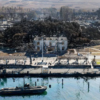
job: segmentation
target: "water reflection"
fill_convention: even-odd
[[[100,84],[99,86],[99,93],[100,91]]]
[[[7,83],[7,78],[3,78],[2,80],[6,83]]]
[[[28,77],[30,85],[35,86],[35,82],[33,82],[31,76],[29,79]]]
[[[63,88],[63,83],[62,85],[62,90]]]
[[[42,78],[41,80],[41,84],[42,86],[50,84],[49,83],[49,78]]]
[[[63,88],[64,82],[62,78],[62,90]]]
[[[76,94],[77,100],[80,100],[80,92],[79,92],[77,93]]]
[[[67,99],[74,100],[72,99],[77,100],[79,100],[83,98],[84,100],[86,99],[85,97],[89,98],[86,100],[92,100],[90,99],[99,100],[98,97],[100,97],[100,95],[99,96],[98,92],[100,93],[100,78],[93,78],[87,77],[89,78],[84,77],[70,78],[41,78],[25,77],[25,83],[29,83],[30,85],[35,86],[35,82],[37,86],[44,85],[42,86],[47,86],[47,89],[43,94],[39,95],[29,95],[13,96],[13,99],[12,100],[16,97],[17,98],[22,97],[21,100],[23,97],[23,100],[27,98],[32,99],[40,100],[44,100],[44,99],[45,96],[46,99],[45,100],[47,100],[49,99],[47,98],[51,98],[48,100],[66,100]],[[6,87],[10,87],[23,86],[23,78],[3,78],[1,79],[0,80],[0,89]],[[9,96],[4,96],[5,100],[8,100],[9,98]],[[97,95],[96,96],[94,99],[93,95]],[[49,85],[51,85],[51,88],[49,88]],[[2,100],[1,98],[0,100]],[[40,98],[42,99],[39,99]]]
[[[3,85],[7,83],[7,78],[0,78],[0,86],[5,86]]]
[[[90,86],[88,81],[88,83],[88,91],[89,93],[89,88]]]

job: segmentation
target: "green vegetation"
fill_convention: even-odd
[[[80,45],[84,43],[89,43],[90,40],[84,37],[82,37],[79,24],[78,24],[74,22],[70,23],[71,22],[66,22],[55,20],[50,19],[52,18],[47,18],[43,21],[34,21],[32,22],[24,20],[19,23],[15,24],[12,28],[8,28],[4,31],[4,35],[2,36],[5,38],[2,38],[6,44],[10,46],[11,47],[16,47],[23,43],[29,43],[33,40],[36,35],[40,36],[44,35],[48,37],[56,35],[56,36],[60,36],[62,35],[68,38],[69,42],[69,47],[70,45],[74,47],[75,47],[75,46],[80,44]]]
[[[96,27],[89,27],[85,29],[83,29],[83,33],[85,33],[85,37],[92,39],[90,40],[95,40],[100,39],[100,32],[98,28]],[[95,24],[96,24],[96,23],[95,22]]]
[[[99,65],[100,65],[100,59],[96,59],[96,64]]]
[[[100,61],[97,61],[96,64],[99,65],[100,65]]]

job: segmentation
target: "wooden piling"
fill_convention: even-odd
[[[49,85],[49,88],[51,88],[51,85]]]

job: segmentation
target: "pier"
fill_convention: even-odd
[[[51,76],[56,77],[54,76],[59,77],[63,77],[61,76],[67,77],[74,76],[72,77],[79,76],[89,76],[93,77],[96,76],[100,76],[100,65],[94,65],[90,62],[88,60],[86,57],[82,56],[73,55],[73,56],[68,55],[64,57],[34,57],[30,56],[32,57],[20,56],[8,56],[2,57],[1,55],[0,60],[0,77],[19,77],[30,76],[39,77],[37,76],[42,77],[47,77]]]
[[[48,68],[44,68],[41,66],[30,66],[20,65],[22,66],[17,65],[13,66],[9,65],[5,66],[6,65],[2,65],[2,68],[0,70],[0,77],[22,77],[27,76],[42,77],[51,77],[49,76],[58,77],[63,77],[61,76],[66,77],[74,76],[72,77],[83,76],[89,76],[91,77],[100,76],[100,66],[96,65],[95,64],[94,68],[91,68],[91,65],[81,65],[79,66],[75,65],[61,66],[62,65],[58,66],[57,65],[55,66],[49,66]]]

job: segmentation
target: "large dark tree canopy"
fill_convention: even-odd
[[[11,28],[6,29],[4,33],[5,42],[10,44],[11,45],[15,45],[15,46],[19,45],[23,40],[24,44],[26,42],[30,42],[30,40],[32,40],[36,35],[40,36],[44,35],[48,37],[56,35],[56,36],[60,36],[62,35],[68,38],[70,44],[71,43],[80,43],[79,41],[83,41],[81,43],[88,42],[88,39],[83,39],[80,34],[81,34],[80,28],[79,24],[78,24],[74,22],[70,23],[71,22],[66,22],[60,21],[53,19],[55,20],[51,20],[50,18],[48,19],[47,19],[43,21],[32,21],[34,22],[26,21],[21,21],[21,22],[16,24]],[[18,38],[18,40],[14,39],[15,36],[17,36]],[[24,38],[22,38],[23,35],[24,35]],[[21,42],[16,42],[16,41],[20,41]],[[13,44],[13,43],[17,43],[18,44]],[[20,36],[22,37],[20,38],[19,38]],[[22,34],[24,33],[26,34]]]

